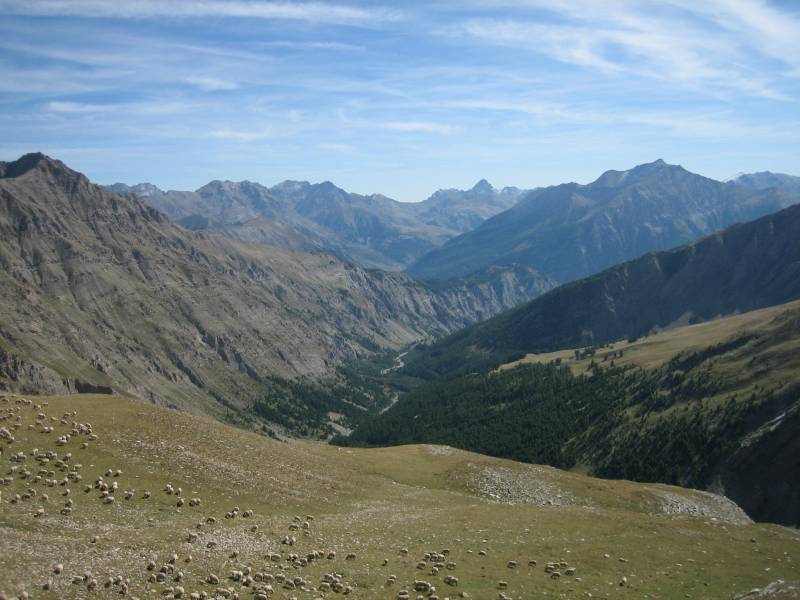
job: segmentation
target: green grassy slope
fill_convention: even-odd
[[[337,593],[316,590],[327,573],[338,573],[351,598],[392,599],[421,579],[433,583],[440,598],[497,598],[501,579],[508,584],[503,593],[514,599],[545,597],[728,598],[778,580],[800,581],[798,532],[778,526],[749,524],[735,505],[709,494],[664,486],[602,480],[435,446],[414,446],[369,450],[281,443],[212,421],[118,397],[86,395],[29,399],[7,396],[0,399],[0,424],[16,439],[0,441],[3,484],[0,505],[0,591],[5,597],[58,598],[116,597],[125,582],[128,597],[146,598],[182,596],[226,590],[226,597],[258,598],[271,575],[272,599],[337,597]],[[118,484],[114,502],[106,505],[93,485],[99,477]],[[424,554],[445,552],[456,568],[432,574],[433,561]],[[89,422],[95,439],[82,433],[57,446],[57,438]],[[249,571],[254,580],[247,587],[229,578],[233,571]],[[289,591],[276,577],[301,578],[305,583]],[[566,563],[555,580],[544,569],[550,561]],[[336,557],[299,561],[313,551],[336,552]],[[162,491],[169,482],[187,502],[178,508],[178,496]],[[455,588],[443,583],[446,575],[459,578]],[[59,514],[69,499],[73,502],[71,514]],[[280,544],[286,535],[296,537],[294,546]],[[55,452],[47,464],[35,458]],[[241,509],[235,518],[224,517],[237,506]],[[190,498],[200,498],[200,506],[189,506]],[[100,589],[86,593],[93,579]],[[213,573],[221,582],[206,583]],[[48,486],[45,480],[68,481]],[[164,582],[155,577],[164,567]],[[125,501],[124,490],[136,491]]]
[[[800,524],[800,396],[800,301],[772,308],[664,332],[632,342],[621,342],[595,348],[580,348],[526,357],[491,371],[420,385],[404,395],[393,409],[365,421],[350,437],[335,440],[346,445],[386,445],[406,443],[441,443],[498,456],[590,472],[602,476],[661,482],[725,491],[757,519]]]

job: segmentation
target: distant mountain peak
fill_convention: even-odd
[[[118,182],[104,187],[117,194],[133,193],[140,198],[150,198],[156,195],[160,195],[165,192],[152,183],[144,182],[132,185],[128,185],[124,183]]]
[[[600,177],[590,184],[599,187],[615,187],[619,185],[634,183],[639,181],[654,174],[669,172],[677,172],[686,171],[679,165],[672,165],[660,158],[651,162],[641,164],[624,171],[610,170],[603,173]]]
[[[308,188],[311,184],[307,181],[291,180],[285,180],[271,187],[270,189],[275,190],[295,191]]]
[[[800,191],[800,177],[795,176],[782,173],[777,173],[769,171],[762,171],[750,173],[740,173],[726,181],[726,182],[757,190],[765,190],[771,188],[797,192]]]
[[[212,180],[195,191],[200,194],[211,192],[232,191],[245,185],[248,182],[235,182],[228,180]]]
[[[471,191],[483,191],[490,192],[494,191],[494,188],[485,178],[478,181],[471,189]]]
[[[22,176],[33,170],[37,170],[56,172],[67,174],[72,174],[76,173],[67,167],[62,162],[52,158],[40,152],[36,152],[26,154],[14,161],[0,163],[0,178],[14,178]]]
[[[732,182],[736,182],[742,179],[747,177],[747,173],[742,172],[738,172],[722,181],[726,182],[724,183]]]

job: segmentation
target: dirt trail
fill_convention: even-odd
[[[404,356],[408,354],[408,351],[404,351],[397,356],[394,360],[394,366],[381,370],[381,375],[386,375],[392,372],[401,369],[406,365],[402,359]]]

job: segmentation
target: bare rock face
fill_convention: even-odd
[[[223,406],[245,406],[264,395],[272,376],[289,378],[330,372],[337,364],[379,348],[395,348],[430,335],[446,333],[506,308],[506,300],[487,286],[470,289],[461,285],[437,292],[400,274],[368,271],[325,254],[309,254],[241,242],[206,233],[186,231],[130,194],[123,197],[91,183],[86,177],[39,153],[0,166],[0,346],[25,365],[2,375],[6,382],[42,391],[74,389],[77,384],[108,387],[159,402],[203,412],[215,412]],[[536,278],[535,272],[517,275]]]
[[[12,389],[25,393],[66,394],[75,391],[69,380],[61,377],[56,372],[42,365],[21,359],[5,351],[0,348],[0,389]]]

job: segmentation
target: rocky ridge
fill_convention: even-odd
[[[160,403],[216,414],[241,408],[270,393],[273,378],[315,377],[329,372],[343,361],[453,330],[506,308],[502,292],[487,286],[482,297],[479,290],[453,287],[436,292],[398,273],[368,271],[325,254],[309,254],[241,242],[203,232],[190,232],[174,224],[167,216],[130,195],[123,197],[92,184],[86,177],[39,153],[0,165],[0,293],[0,348],[4,353],[3,385],[16,389],[58,391],[74,389],[79,383],[102,386]]]

